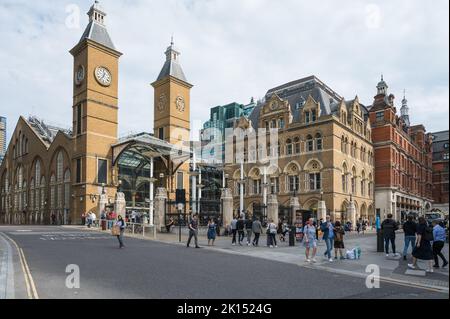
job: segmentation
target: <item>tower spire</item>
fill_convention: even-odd
[[[388,86],[384,80],[383,75],[384,74],[381,74],[381,78],[380,82],[377,85],[377,92],[378,96],[380,94],[386,95],[387,93]]]
[[[409,115],[409,111],[408,102],[406,98],[406,91],[404,88],[404,94],[402,102],[402,106],[400,111],[401,113],[401,117],[406,125],[409,126],[410,126]]]
[[[96,0],[92,6],[91,7],[88,13],[87,13],[89,17],[89,22],[94,21],[104,26],[105,25],[105,21],[106,14],[104,10],[102,8],[99,3],[100,2]]]

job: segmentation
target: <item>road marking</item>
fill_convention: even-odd
[[[24,254],[23,251],[14,240],[4,233],[3,235],[7,238],[13,243],[16,248],[18,252],[21,265],[23,273],[25,278],[25,282],[28,296],[28,299],[39,299],[39,297],[30,271]]]
[[[5,250],[3,254],[2,260],[2,264],[0,266],[0,299],[15,299],[14,276],[14,268],[13,261],[12,248],[9,242],[0,233],[0,238],[5,244]]]

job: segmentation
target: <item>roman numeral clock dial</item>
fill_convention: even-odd
[[[111,84],[112,77],[110,71],[104,67],[100,67],[102,66],[95,68],[95,77],[99,84],[100,84],[103,86],[110,86]]]

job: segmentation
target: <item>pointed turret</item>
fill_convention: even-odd
[[[404,96],[402,102],[402,106],[400,112],[401,110],[401,117],[406,125],[409,127],[410,126],[409,115],[409,111],[408,102],[406,98],[406,93],[404,89]]]
[[[173,37],[172,37],[170,46],[167,49],[165,53],[166,57],[166,61],[156,81],[156,82],[161,80],[169,76],[173,77],[188,83],[181,66],[179,60],[180,52],[174,47]]]

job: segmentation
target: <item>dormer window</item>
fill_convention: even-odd
[[[306,124],[310,123],[310,112],[308,111],[306,112],[305,113],[305,122]]]
[[[314,122],[315,122],[317,117],[316,114],[316,110],[312,110],[311,113],[311,121]]]

